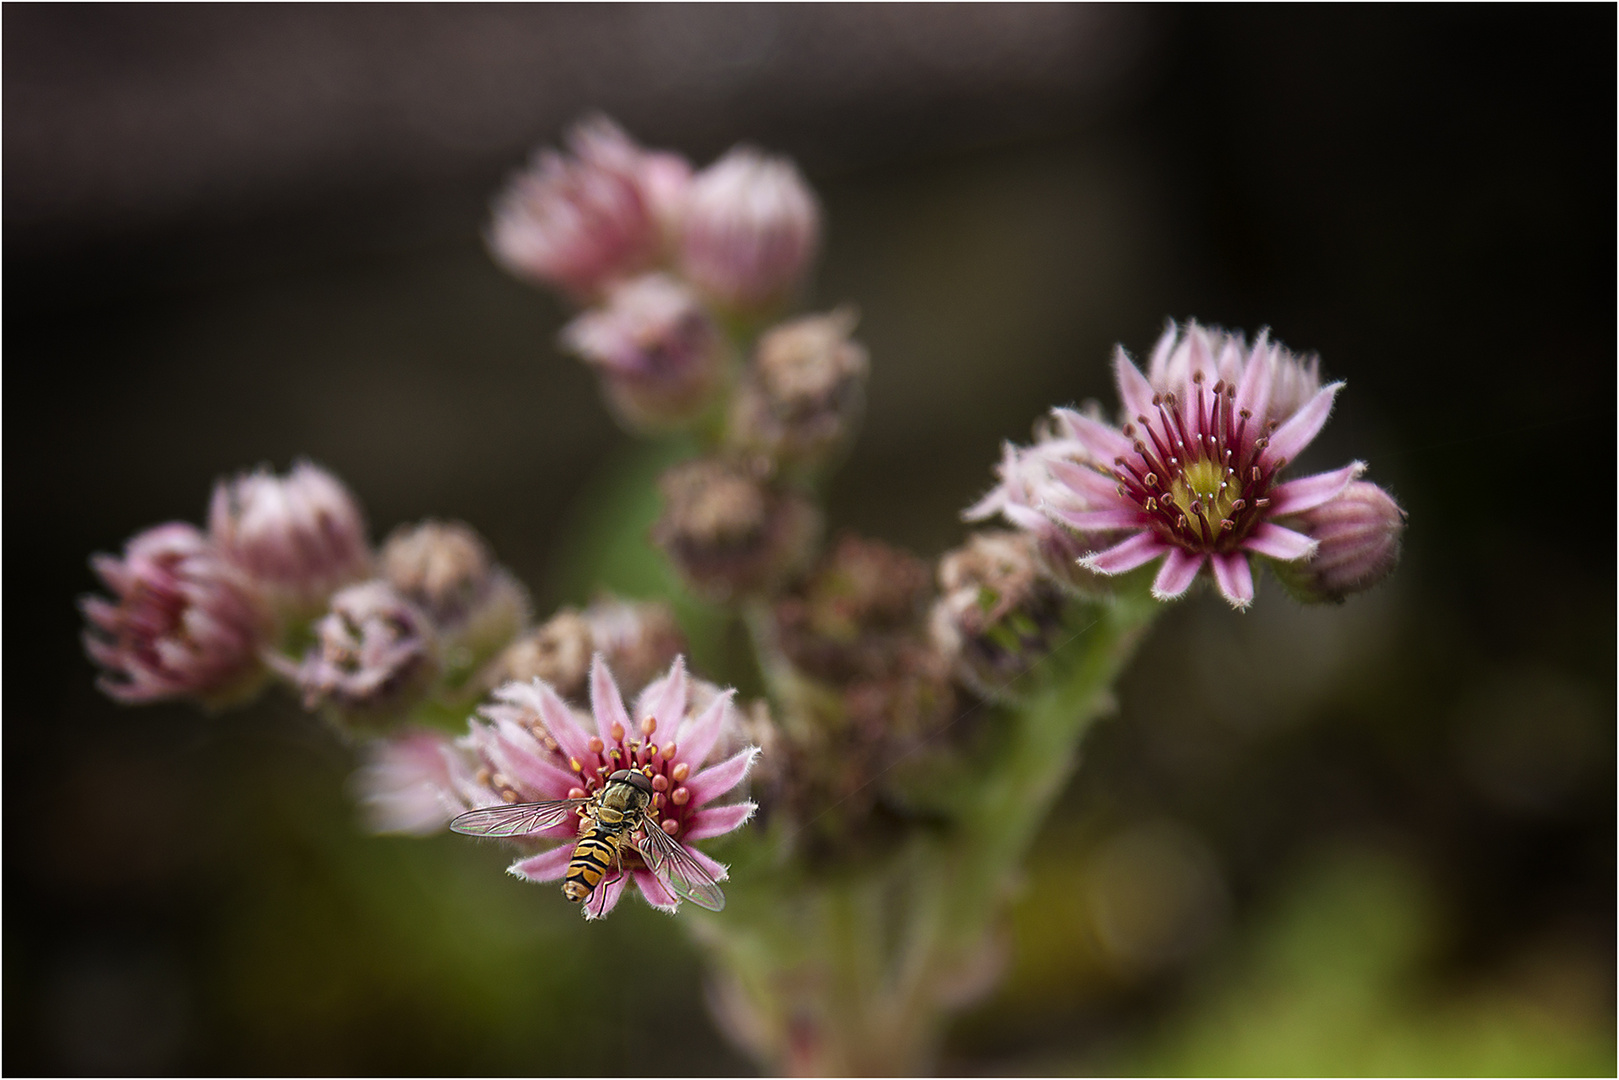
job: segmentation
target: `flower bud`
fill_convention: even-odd
[[[422,700],[436,681],[440,667],[432,623],[427,614],[384,581],[373,580],[349,587],[334,595],[329,612],[315,624],[316,643],[298,665],[277,657],[270,658],[277,670],[293,680],[302,693],[306,708],[327,708],[339,722],[367,727],[395,718]]]
[[[127,543],[122,560],[99,554],[90,564],[117,599],[116,603],[88,595],[79,602],[90,625],[82,639],[88,655],[105,669],[97,684],[109,696],[126,703],[142,703],[187,696],[215,706],[241,699],[257,689],[265,672],[260,656],[273,637],[274,622],[261,596],[245,576],[221,557],[200,530],[186,523],[169,523],[141,532]]]
[[[848,307],[827,314],[796,319],[777,326],[760,337],[751,369],[733,404],[730,439],[741,451],[762,454],[776,462],[811,466],[824,460],[850,436],[863,405],[863,389],[869,366],[865,348],[849,338],[858,316]]]
[[[774,612],[779,643],[796,667],[820,679],[838,682],[885,675],[891,667],[894,654],[921,626],[933,595],[932,575],[926,562],[901,549],[845,533],[810,575],[775,604]]]
[[[513,639],[529,619],[528,591],[509,573],[495,562],[486,544],[474,530],[463,523],[429,521],[395,530],[379,555],[382,575],[399,594],[420,608],[433,623],[447,675],[454,683]]]
[[[694,590],[718,602],[771,589],[802,567],[812,550],[819,531],[819,519],[813,507],[799,495],[774,488],[740,465],[718,457],[686,462],[665,472],[658,483],[666,506],[654,527],[652,536]]]
[[[1064,599],[1054,582],[1042,574],[1036,539],[1028,533],[992,531],[975,533],[964,547],[943,556],[939,566],[940,599],[934,607],[931,629],[937,646],[954,660],[956,675],[964,684],[989,700],[1007,700],[1014,696],[1013,682],[1049,652],[1061,621]]]
[[[686,649],[685,640],[668,605],[655,602],[635,603],[603,595],[581,612],[568,607],[506,648],[480,673],[480,684],[489,690],[511,681],[527,682],[537,677],[550,684],[564,698],[578,702],[585,699],[592,655],[601,652],[616,680],[626,693],[635,693],[660,674]]]
[[[648,154],[611,121],[598,115],[579,124],[568,135],[571,157],[548,149],[538,152],[528,170],[516,176],[496,201],[488,242],[497,261],[519,277],[560,288],[577,301],[589,302],[616,280],[648,268],[658,256],[667,232],[679,227],[677,217],[689,181],[690,167],[675,154]]]
[[[583,359],[600,373],[609,402],[623,423],[632,430],[665,430],[678,427],[705,412],[724,373],[726,346],[723,336],[693,292],[663,274],[649,274],[612,289],[605,305],[585,312],[563,328],[560,344]]]
[[[679,262],[684,275],[718,303],[736,310],[764,310],[782,302],[800,285],[815,255],[819,237],[819,207],[810,189],[789,159],[766,156],[751,148],[737,147],[695,176],[685,207]]]
[[[1339,495],[1296,516],[1299,529],[1319,543],[1313,559],[1292,563],[1272,562],[1273,571],[1294,596],[1306,602],[1340,602],[1350,594],[1370,588],[1386,577],[1397,564],[1406,514],[1383,489],[1369,482],[1357,480],[1349,483]]]
[[[336,476],[306,461],[299,461],[283,479],[262,468],[216,484],[210,504],[209,537],[220,554],[256,583],[269,601],[288,621],[300,621],[321,613],[333,591],[368,576],[371,558],[363,516],[356,500]]]

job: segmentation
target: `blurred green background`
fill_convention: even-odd
[[[936,554],[961,541],[957,512],[988,485],[998,448],[1052,404],[1109,396],[1110,346],[1146,351],[1168,315],[1274,334],[1350,384],[1306,467],[1362,458],[1412,515],[1405,560],[1392,582],[1339,608],[1301,610],[1266,581],[1251,615],[1204,596],[1167,612],[1133,668],[1039,848],[1008,926],[1005,978],[951,1026],[945,1073],[1612,1074],[1615,1066],[1615,593],[1612,525],[1588,532],[1581,482],[1605,490],[1615,442],[1614,8],[1281,9],[974,6],[121,7],[8,4],[4,28],[5,1065],[10,1073],[748,1073],[706,1017],[698,959],[677,924],[635,903],[589,927],[554,891],[510,880],[495,846],[363,837],[344,783],[353,762],[322,728],[282,698],[214,718],[178,706],[122,710],[95,694],[73,599],[95,586],[84,559],[161,519],[200,519],[216,475],[307,454],[345,476],[368,507],[375,536],[425,515],[469,520],[533,589],[539,612],[587,598],[596,568],[636,581],[634,507],[613,502],[646,464],[609,420],[586,373],[552,346],[564,310],[495,270],[478,237],[489,196],[528,151],[588,108],[605,108],[645,141],[707,160],[741,139],[795,156],[823,196],[830,226],[813,303],[857,302],[874,363],[866,431],[833,487],[830,522]]]

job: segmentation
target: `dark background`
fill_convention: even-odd
[[[957,511],[987,486],[999,446],[1052,404],[1111,395],[1105,362],[1115,340],[1143,354],[1169,316],[1273,333],[1350,384],[1309,465],[1363,458],[1411,514],[1405,560],[1392,582],[1339,608],[1300,610],[1272,587],[1241,617],[1206,595],[1168,612],[1135,665],[1036,857],[1010,927],[1007,978],[952,1027],[944,1068],[956,1072],[1609,1072],[1614,1063],[1614,533],[1610,507],[1615,341],[1615,14],[1613,8],[561,7],[7,6],[4,13],[5,1068],[11,1073],[691,1073],[748,1071],[706,1020],[696,957],[677,927],[637,906],[587,929],[556,895],[506,879],[492,849],[361,836],[343,788],[347,753],[285,700],[211,718],[178,706],[120,709],[94,692],[73,599],[95,586],[85,558],[162,519],[200,520],[215,476],[307,454],[344,475],[367,506],[375,536],[426,515],[470,520],[533,589],[540,613],[588,595],[581,541],[601,489],[635,464],[582,369],[554,351],[561,306],[498,272],[479,241],[489,196],[530,150],[594,107],[702,164],[741,139],[795,156],[823,197],[829,226],[813,302],[856,301],[874,364],[866,429],[832,493],[831,521],[935,554],[960,541]]]

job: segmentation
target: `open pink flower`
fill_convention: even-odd
[[[1281,522],[1333,499],[1365,470],[1359,461],[1335,471],[1284,481],[1280,475],[1322,429],[1342,382],[1321,387],[1316,360],[1301,361],[1263,333],[1250,348],[1240,336],[1192,324],[1182,331],[1172,323],[1156,345],[1145,376],[1120,348],[1114,360],[1114,373],[1123,404],[1122,429],[1069,409],[1053,412],[1061,447],[1040,461],[1051,478],[1039,503],[1049,518],[1075,531],[1089,550],[1079,565],[1101,574],[1120,574],[1161,558],[1152,594],[1163,601],[1182,595],[1207,565],[1222,595],[1236,608],[1247,608],[1255,595],[1250,559],[1256,555],[1290,564],[1313,557],[1318,540]],[[1000,500],[1009,511],[1017,501],[1009,494]]]
[[[591,667],[592,719],[581,718],[542,680],[508,684],[496,691],[494,703],[480,710],[486,722],[473,721],[464,746],[479,762],[454,779],[467,808],[585,797],[600,791],[610,773],[623,768],[651,769],[654,811],[661,827],[716,881],[726,880],[727,868],[691,846],[694,842],[734,831],[754,814],[753,802],[709,805],[742,783],[759,751],[748,745],[714,762],[741,722],[730,690],[710,695],[689,680],[679,657],[664,676],[645,687],[631,712],[627,707],[600,653]],[[623,874],[610,874],[597,888],[604,893],[584,906],[587,917],[600,917],[612,910],[631,881],[650,905],[672,913],[680,902],[627,846]],[[565,823],[530,836],[531,840],[564,840],[562,844],[514,862],[508,872],[527,881],[561,880],[571,859],[577,828]]]

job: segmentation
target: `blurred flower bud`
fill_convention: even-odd
[[[665,509],[654,527],[652,536],[694,590],[718,602],[770,590],[803,566],[812,551],[819,532],[819,518],[812,506],[800,495],[776,489],[739,464],[721,458],[705,458],[684,463],[665,472],[659,482]]]
[[[363,516],[355,498],[336,476],[306,461],[299,461],[283,479],[264,468],[216,483],[209,510],[209,536],[221,555],[253,580],[272,604],[289,621],[299,621],[321,613],[333,591],[368,576],[371,558]]]
[[[507,571],[496,563],[485,542],[471,527],[459,522],[427,521],[396,530],[384,545],[380,557],[381,575],[404,597],[418,606],[433,622],[447,676],[455,683],[519,634],[529,617],[528,591]]]
[[[796,667],[820,679],[837,682],[885,674],[901,641],[918,633],[933,594],[931,571],[924,561],[899,548],[845,533],[807,579],[776,603],[774,609],[779,643]]]
[[[847,306],[825,315],[804,317],[781,324],[761,336],[756,349],[754,362],[733,404],[730,437],[741,451],[762,454],[777,462],[806,465],[818,464],[848,439],[863,407],[863,389],[868,370],[867,350],[849,338],[858,316]]]
[[[191,696],[210,705],[226,704],[251,694],[261,684],[264,669],[260,656],[273,637],[274,622],[261,596],[239,571],[221,558],[200,530],[186,523],[169,523],[139,533],[127,543],[122,560],[101,554],[91,558],[91,566],[116,597],[116,603],[88,595],[79,602],[90,625],[82,639],[88,655],[105,669],[97,684],[109,696],[128,704]]]
[[[384,581],[371,581],[348,587],[333,596],[329,612],[315,624],[316,642],[298,665],[276,656],[270,659],[277,670],[294,681],[302,693],[306,708],[326,707],[342,724],[374,726],[397,717],[422,700],[436,681],[440,667],[432,623],[427,614]]]
[[[943,556],[939,565],[940,601],[935,605],[931,626],[935,642],[946,655],[953,656],[957,677],[970,688],[989,700],[1006,700],[1013,696],[1012,682],[1048,654],[1061,621],[1064,600],[1055,584],[1042,574],[1034,537],[1027,533],[992,531],[973,534],[965,546]]]
[[[359,802],[366,825],[373,833],[426,835],[437,832],[464,809],[452,780],[451,760],[458,752],[450,735],[432,731],[412,730],[368,743],[362,754],[364,761],[350,783]]]
[[[605,304],[579,315],[562,329],[561,345],[583,359],[600,373],[609,401],[625,425],[634,430],[664,430],[680,426],[705,412],[724,373],[727,347],[723,336],[693,292],[663,274],[649,274],[612,289]]]
[[[764,310],[786,299],[802,281],[815,255],[819,238],[819,208],[815,197],[795,166],[786,158],[768,157],[749,147],[737,147],[698,174],[692,182],[685,209],[680,252],[680,269],[693,283],[721,304],[736,310]]]
[[[635,693],[666,669],[686,648],[685,640],[668,605],[655,602],[635,603],[603,595],[582,612],[568,607],[504,649],[480,675],[480,685],[489,690],[511,681],[527,682],[537,677],[550,684],[565,700],[584,701],[593,653],[602,652],[615,679],[626,693]]]
[[[496,201],[487,242],[497,261],[517,276],[560,288],[577,301],[587,302],[599,295],[612,281],[648,268],[657,259],[667,231],[674,231],[690,174],[689,166],[675,154],[649,154],[608,118],[596,116],[577,124],[568,135],[571,157],[546,148],[538,152],[527,170],[517,175]]]
[[[1349,594],[1370,588],[1390,574],[1397,563],[1406,514],[1383,489],[1369,482],[1357,480],[1350,482],[1337,496],[1296,516],[1297,528],[1320,544],[1311,560],[1292,563],[1273,562],[1271,567],[1290,592],[1304,602],[1343,601]]]

